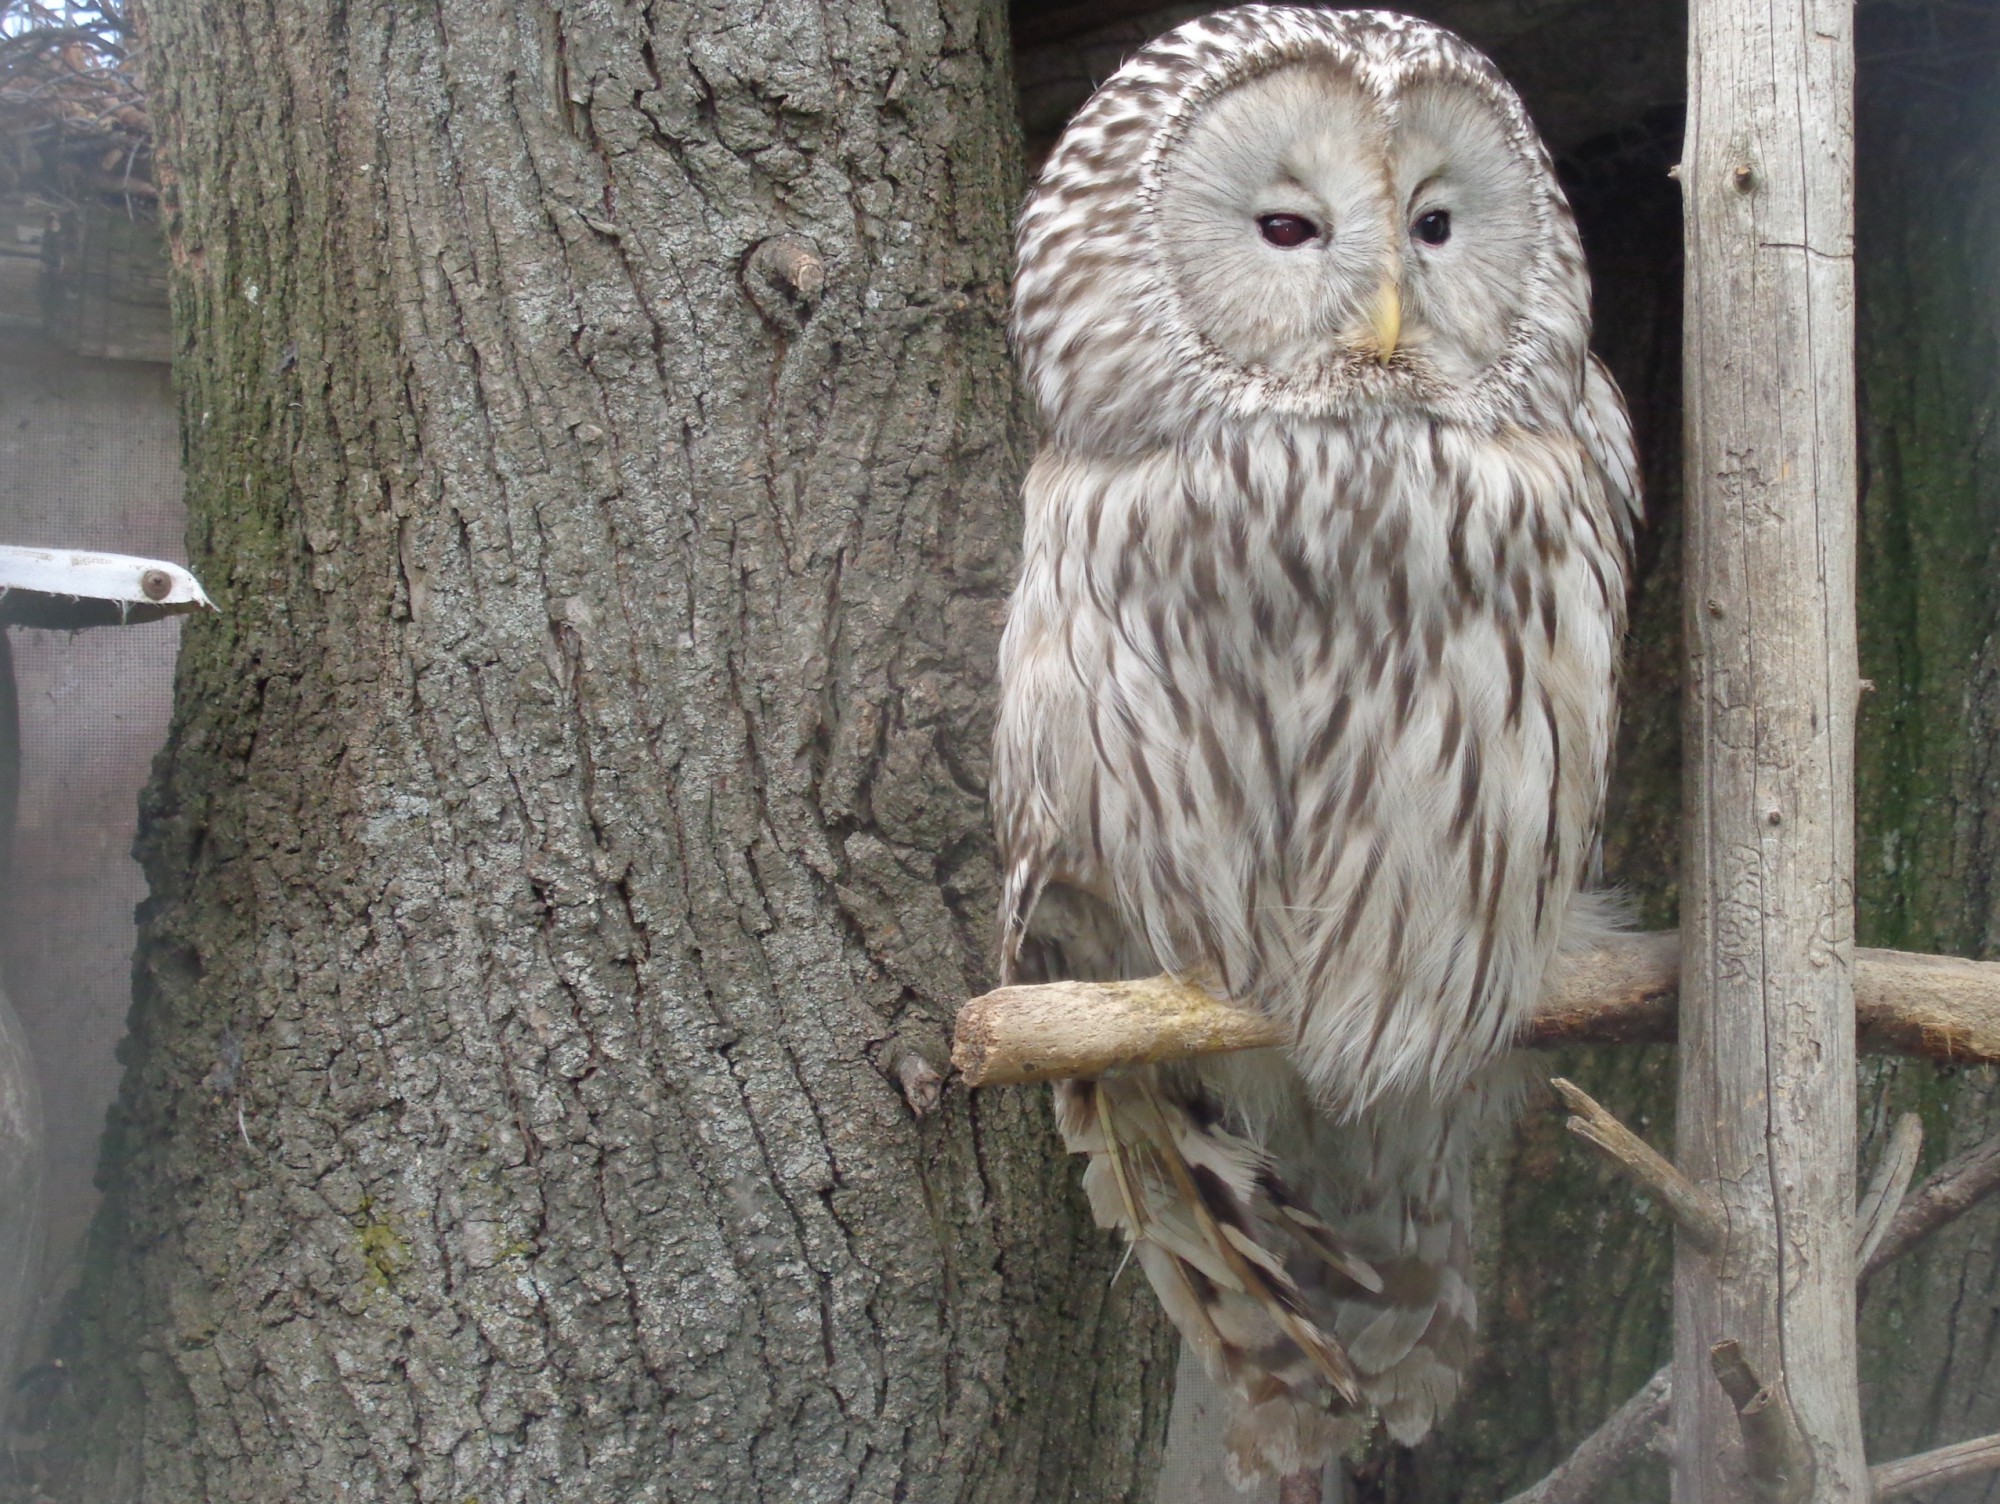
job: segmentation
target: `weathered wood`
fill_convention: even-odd
[[[1695,0],[1690,11],[1689,114],[1685,148],[1686,576],[1688,798],[1681,882],[1683,951],[1677,1153],[1682,1170],[1723,1197],[1730,1235],[1720,1256],[1676,1258],[1674,1496],[1678,1504],[1715,1504],[1743,1497],[1745,1462],[1737,1408],[1710,1371],[1712,1349],[1735,1340],[1749,1372],[1783,1376],[1814,1467],[1810,1498],[1825,1504],[1869,1497],[1858,1407],[1853,1274],[1855,1156],[1852,746],[1855,703],[1852,5],[1848,0]]]
[[[1855,1265],[1864,1271],[1891,1227],[1913,1177],[1923,1143],[1922,1118],[1916,1113],[1903,1113],[1898,1119],[1856,1213]]]
[[[1287,1043],[1283,1031],[1266,1018],[1168,975],[1128,982],[1031,984],[996,989],[965,1002],[958,1015],[952,1060],[966,1084],[977,1087],[1096,1075],[1120,1066]],[[2000,964],[1866,948],[1855,950],[1858,1047],[1961,1063],[2000,1063]],[[1590,1043],[1672,1042],[1676,1037],[1680,937],[1661,932],[1620,936],[1559,966],[1521,1042],[1533,1046]]]
[[[1767,1381],[1756,1373],[1743,1355],[1740,1344],[1732,1339],[1717,1344],[1710,1352],[1711,1370],[1736,1409],[1744,1456],[1744,1471],[1753,1497],[1765,1504],[1803,1504],[1810,1494],[1815,1468],[1787,1397],[1787,1385],[1782,1371]]]
[[[1671,1368],[1662,1368],[1595,1431],[1577,1446],[1565,1460],[1535,1484],[1508,1499],[1505,1504],[1596,1504],[1608,1487],[1635,1457],[1657,1440],[1671,1403]]]
[[[1934,1232],[1970,1210],[2000,1189],[2000,1136],[1994,1136],[1939,1167],[1915,1192],[1905,1196],[1875,1247],[1860,1258],[1862,1282]]]
[[[1701,1251],[1712,1253],[1721,1248],[1725,1232],[1717,1199],[1704,1189],[1692,1185],[1678,1169],[1574,1083],[1557,1076],[1550,1083],[1572,1114],[1567,1123],[1569,1130],[1590,1145],[1653,1200]]]
[[[2000,1187],[2000,1136],[1943,1165],[1896,1210],[1885,1235],[1876,1224],[1868,1203],[1880,1192],[1879,1206],[1887,1206],[1893,1186],[1906,1179],[1921,1142],[1915,1115],[1907,1113],[1898,1123],[1870,1191],[1857,1215],[1856,1263],[1862,1265],[1864,1280]],[[1540,1481],[1507,1500],[1505,1504],[1594,1504],[1604,1489],[1643,1449],[1659,1444],[1672,1397],[1672,1364],[1662,1368]],[[1986,1469],[1966,1462],[1962,1471],[1950,1471],[1994,1439],[1985,1438],[1879,1466],[1870,1471],[1877,1499]]]
[[[1875,1501],[1880,1501],[2000,1469],[2000,1434],[1992,1434],[1877,1466],[1871,1470]]]
[[[951,1060],[968,1086],[1015,1084],[1097,1075],[1115,1067],[1284,1044],[1283,1030],[1266,1015],[1219,1000],[1196,985],[1167,975],[1129,982],[1090,983],[1069,981],[998,988],[965,1003],[958,1014]]]
[[[1578,1042],[1623,1043],[1670,1041],[1675,1037],[1680,965],[1680,937],[1673,931],[1613,936],[1595,951],[1560,958],[1550,972],[1544,996],[1531,1023],[1532,1043],[1551,1046]],[[2000,991],[1996,991],[1996,1023],[2000,1023]]]

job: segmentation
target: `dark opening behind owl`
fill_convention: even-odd
[[[1025,556],[1003,643],[993,797],[1004,865],[1003,966],[1008,980],[1191,973],[1285,1023],[1291,1049],[1130,1071],[1058,1088],[1058,1117],[1100,1222],[1123,1230],[1184,1338],[1234,1399],[1231,1466],[1238,1477],[1316,1468],[1377,1415],[1398,1441],[1421,1438],[1454,1395],[1473,1346],[1467,1162],[1475,1140],[1505,1123],[1521,1073],[1505,1054],[1580,906],[1576,891],[1594,845],[1610,750],[1637,479],[1626,412],[1611,379],[1589,354],[1588,282],[1572,218],[1524,108],[1488,60],[1448,32],[1399,14],[1246,6],[1184,25],[1136,54],[1078,113],[1050,157],[1021,221],[1012,333],[1045,433],[1025,486]]]

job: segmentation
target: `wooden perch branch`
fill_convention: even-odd
[[[1782,1375],[1770,1383],[1763,1382],[1751,1367],[1737,1342],[1728,1339],[1711,1348],[1710,1359],[1715,1376],[1735,1407],[1744,1449],[1745,1470],[1754,1496],[1765,1504],[1802,1504],[1811,1492],[1814,1471],[1812,1458],[1786,1394]]]
[[[1656,1438],[1669,1410],[1671,1394],[1671,1368],[1662,1368],[1550,1473],[1529,1488],[1511,1497],[1505,1504],[1595,1504],[1630,1461]]]
[[[1873,1467],[1870,1472],[1875,1500],[1879,1501],[1986,1472],[2000,1470],[2000,1434],[1993,1434]]]
[[[1095,1075],[1114,1067],[1283,1044],[1278,1028],[1266,1016],[1221,1002],[1200,987],[1167,975],[1138,981],[1098,983],[1062,982],[1001,988],[970,1000],[959,1011],[951,1059],[969,1086],[1008,1084]]]
[[[960,1011],[952,1059],[968,1085],[979,1086],[1097,1075],[1118,1066],[1284,1044],[1283,1032],[1265,1016],[1220,1001],[1198,986],[1166,976],[1108,984],[1067,982],[1001,988],[970,1000]],[[1971,1063],[2000,1062],[2000,964],[1885,950],[1856,949],[1857,1041],[1863,1049]],[[1677,934],[1651,933],[1618,936],[1600,949],[1559,961],[1523,1040],[1526,1044],[1666,1042],[1674,1040],[1680,956]]]
[[[1723,1214],[1714,1197],[1697,1188],[1672,1164],[1574,1083],[1557,1077],[1550,1083],[1572,1113],[1567,1128],[1592,1146],[1658,1204],[1700,1250],[1712,1254],[1720,1249],[1724,1234]]]

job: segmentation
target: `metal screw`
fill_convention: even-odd
[[[165,571],[158,569],[148,569],[142,573],[140,584],[142,592],[148,600],[156,602],[165,600],[171,593],[174,582]]]

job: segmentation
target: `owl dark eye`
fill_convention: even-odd
[[[1428,245],[1436,246],[1444,244],[1451,237],[1451,216],[1447,210],[1435,209],[1425,213],[1414,222],[1411,230],[1417,239]]]
[[[1301,216],[1280,213],[1260,216],[1257,221],[1263,239],[1269,244],[1282,248],[1296,247],[1316,237],[1319,233],[1318,227],[1311,221]]]

